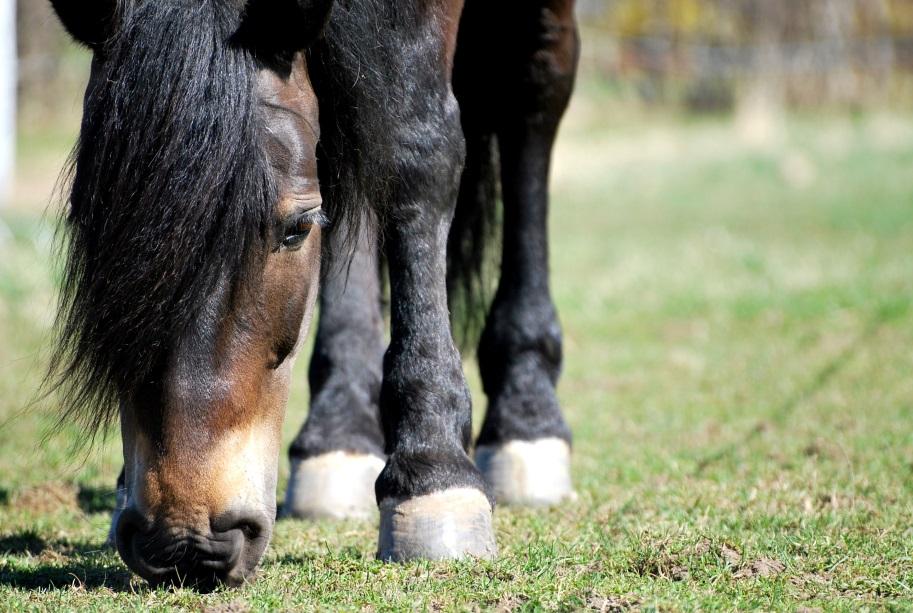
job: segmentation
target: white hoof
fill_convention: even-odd
[[[497,553],[492,524],[492,507],[484,494],[474,488],[455,488],[406,500],[386,499],[380,503],[380,524],[378,558],[385,561],[400,562],[417,559],[441,560],[471,557],[492,559]]]
[[[475,454],[476,465],[492,489],[498,502],[511,505],[542,506],[553,505],[569,499],[577,498],[572,488],[570,473],[570,447],[564,440],[557,438],[545,438],[532,441],[514,441],[494,446],[483,445],[477,448]]]
[[[376,514],[375,482],[386,461],[374,455],[349,453],[338,451],[302,460],[292,460],[291,472],[282,515],[288,517],[316,519],[322,518],[343,519],[370,519]]]

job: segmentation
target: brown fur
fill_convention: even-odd
[[[276,337],[302,338],[303,324],[310,320],[319,279],[320,228],[314,228],[300,250],[275,252],[266,259],[260,288],[256,294],[245,293],[237,306],[220,324],[211,374],[188,373],[186,366],[196,358],[180,359],[167,372],[159,437],[151,437],[130,411],[123,411],[123,431],[129,501],[144,515],[187,530],[209,531],[209,520],[240,504],[261,508],[267,514],[274,512],[275,473],[292,362],[298,346],[275,368],[270,368],[280,360],[275,351]],[[277,219],[321,205],[317,175],[315,148],[318,136],[317,105],[303,56],[299,55],[288,78],[264,69],[258,81],[258,93],[269,134],[266,140],[267,154],[275,171],[280,196],[274,213]],[[177,352],[193,354],[195,347],[181,347]]]

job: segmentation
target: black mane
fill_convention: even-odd
[[[94,432],[112,421],[120,395],[145,385],[167,359],[167,352],[195,316],[206,296],[221,279],[236,284],[265,253],[274,187],[260,141],[261,130],[254,90],[257,67],[251,53],[230,42],[240,21],[239,8],[230,0],[120,2],[118,33],[101,47],[93,67],[95,89],[87,92],[80,138],[71,158],[70,173],[72,180],[63,249],[65,264],[58,319],[59,335],[46,385],[62,392],[64,417],[77,417]]]

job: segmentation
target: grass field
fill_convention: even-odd
[[[626,609],[905,610],[913,603],[913,119],[891,116],[790,118],[783,133],[763,145],[747,143],[728,120],[679,121],[661,117],[627,121],[601,117],[599,99],[583,92],[562,134],[554,179],[553,286],[565,332],[567,364],[559,392],[575,435],[574,477],[580,500],[553,510],[498,509],[495,522],[502,554],[495,562],[387,565],[374,561],[375,525],[281,521],[257,580],[244,588],[201,595],[189,590],[153,591],[131,576],[115,554],[103,549],[119,463],[117,437],[85,456],[67,453],[79,433],[70,429],[41,443],[53,416],[52,405],[22,413],[38,383],[54,305],[49,225],[38,217],[70,134],[26,134],[21,150],[22,174],[15,204],[0,217],[0,609],[185,609],[219,611],[268,609]],[[304,419],[307,403],[304,357],[300,362],[286,427],[288,441]],[[467,361],[478,412],[484,404],[471,361]]]

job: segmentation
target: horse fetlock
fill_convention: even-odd
[[[492,524],[492,506],[487,497],[481,490],[465,487],[448,489],[412,498],[388,498],[380,501],[380,527],[377,557],[383,561],[402,562],[419,559],[437,560],[460,559],[469,557],[489,559],[498,555]]]

